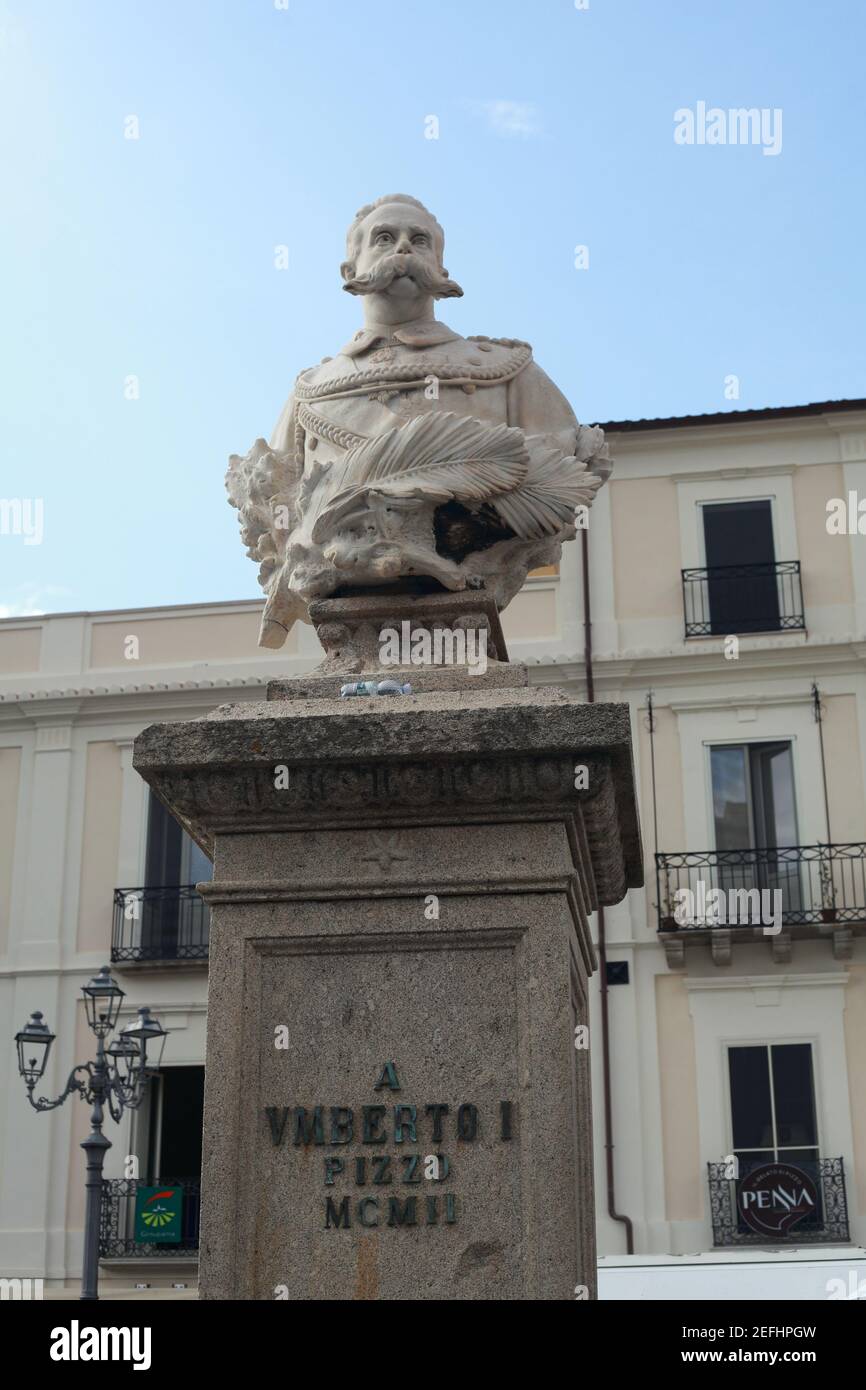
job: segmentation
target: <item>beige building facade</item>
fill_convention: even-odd
[[[866,400],[780,410],[608,424],[615,473],[594,504],[587,533],[565,549],[559,570],[534,574],[502,618],[510,655],[531,665],[532,679],[631,705],[647,883],[594,925],[603,938],[605,968],[593,978],[591,1028],[600,1254],[661,1254],[866,1241],[866,537],[858,532],[857,498],[866,499]],[[148,1105],[108,1130],[103,1277],[120,1281],[195,1284],[197,1146],[207,1010],[207,915],[192,886],[208,874],[206,861],[150,799],[132,764],[132,740],[150,722],[193,718],[222,703],[260,698],[268,678],[309,670],[319,657],[312,629],[299,627],[278,655],[256,648],[261,603],[237,603],[18,618],[0,622],[0,1015],[9,1041],[0,1075],[0,1275],[75,1284],[81,1259],[87,1107],[75,1100],[44,1116],[28,1108],[10,1039],[35,1009],[42,1010],[57,1036],[42,1092],[58,1094],[72,1067],[92,1054],[79,988],[107,960],[126,993],[122,1023],[148,1003],[171,1033]],[[734,1178],[775,1163],[808,1174],[816,1206],[771,1240],[747,1226],[737,1206]],[[155,1254],[132,1239],[136,1188],[158,1180],[184,1186],[184,1240]],[[767,908],[766,920],[718,920],[734,901]],[[844,531],[827,516],[837,502],[847,510]]]

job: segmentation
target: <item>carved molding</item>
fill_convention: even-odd
[[[574,756],[486,758],[397,762],[381,760],[364,764],[319,763],[288,767],[288,787],[277,789],[273,765],[212,768],[140,769],[151,786],[198,843],[211,853],[214,834],[244,834],[293,829],[359,826],[359,820],[370,828],[477,820],[486,822],[561,817],[573,826],[575,859],[590,868],[598,900],[606,905],[621,901],[627,889],[625,849],[620,831],[620,815],[610,765],[604,757],[580,758],[589,768],[590,791],[574,791]],[[580,908],[591,912],[597,904],[592,892]]]

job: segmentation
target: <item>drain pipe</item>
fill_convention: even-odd
[[[631,1218],[617,1212],[615,1199],[614,1154],[612,1111],[606,944],[604,908],[600,904],[597,909],[602,1033],[603,1081],[607,1206],[608,1216],[614,1221],[624,1224],[628,1254],[634,1253],[633,1224]],[[587,699],[590,704],[595,702],[593,665],[588,536],[587,529],[581,530],[584,621],[584,657]]]

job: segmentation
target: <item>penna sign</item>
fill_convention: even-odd
[[[805,1218],[819,1213],[818,1195],[814,1180],[802,1169],[796,1165],[776,1161],[754,1169],[738,1183],[738,1206],[741,1217],[750,1230],[759,1235],[778,1237],[784,1235]]]

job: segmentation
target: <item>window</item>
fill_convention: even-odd
[[[781,628],[771,504],[767,499],[706,504],[702,507],[710,634],[720,634],[771,631]]]
[[[142,1175],[141,1184],[147,1186],[169,1184],[182,1186],[181,1223],[177,1246],[166,1246],[166,1253],[193,1254],[198,1247],[199,1231],[204,1083],[204,1068],[200,1066],[168,1066],[151,1075],[147,1100],[136,1116],[136,1150],[139,1156]],[[129,1197],[130,1209],[126,1220],[131,1221],[137,1184],[133,1184]],[[150,1253],[146,1248],[134,1246],[128,1253]]]
[[[199,846],[192,840],[160,801],[151,792],[149,802],[145,879],[146,886],[155,888],[184,886],[210,880],[212,873],[211,863]]]
[[[140,952],[145,959],[206,958],[209,932],[209,913],[202,899],[195,891],[194,884],[211,880],[213,869],[208,858],[157,798],[151,792],[149,806],[145,876]]]
[[[710,750],[714,827],[717,850],[735,850],[750,847],[770,848],[796,846],[798,833],[794,789],[792,751],[790,742],[775,742],[712,746]]]
[[[728,1051],[731,1107],[732,1152],[741,1160],[748,1160],[752,1166],[777,1160],[814,1163],[819,1155],[811,1043],[731,1046]]]
[[[780,892],[782,915],[801,912],[804,905],[801,857],[796,851],[798,836],[791,743],[773,742],[713,746],[709,749],[716,857],[712,886],[723,891],[755,889]]]
[[[149,1108],[146,1139],[146,1167],[149,1182],[194,1180],[197,1184],[201,1171],[204,1080],[204,1068],[199,1066],[164,1067],[151,1077]]]

